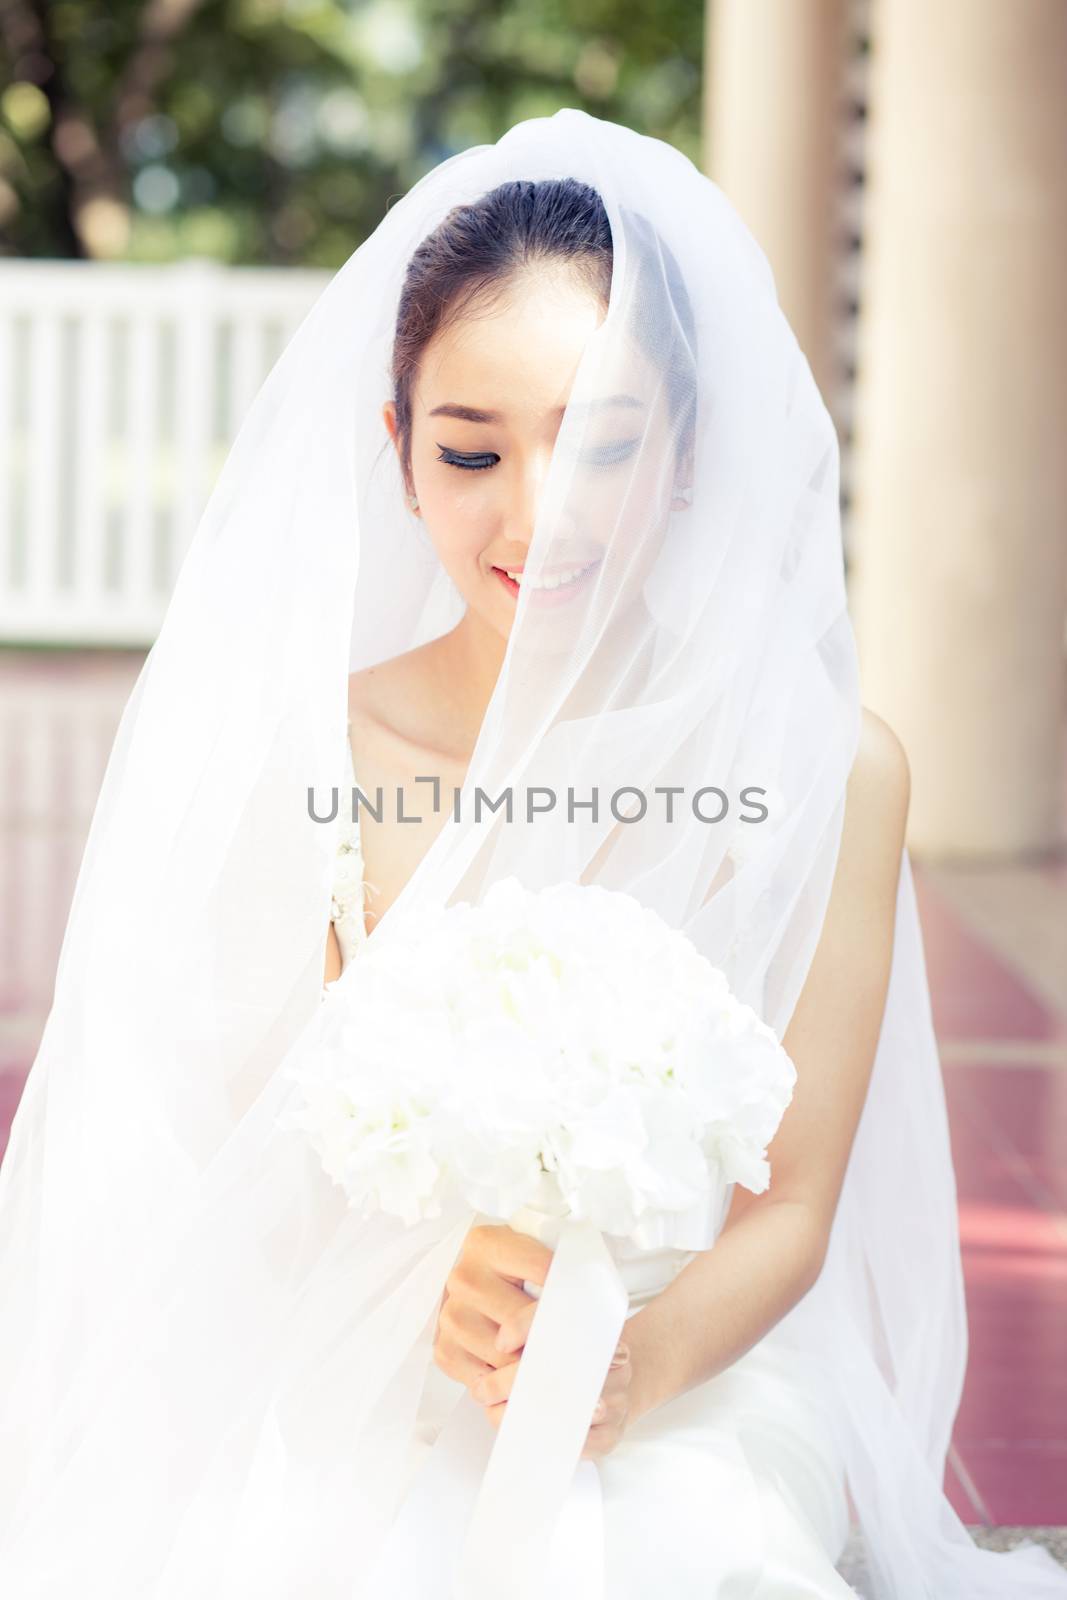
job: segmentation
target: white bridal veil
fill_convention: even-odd
[[[391,1219],[358,1220],[302,1145],[275,1127],[289,1092],[283,1070],[313,1035],[345,980],[320,998],[338,821],[317,823],[344,777],[347,672],[434,638],[459,619],[461,600],[410,512],[382,417],[401,287],[411,256],[450,211],[509,181],[571,177],[600,191],[614,249],[609,307],[579,366],[539,503],[526,571],[598,555],[595,576],[563,607],[524,590],[459,801],[401,895],[370,936],[386,938],[398,908],[474,898],[508,872],[535,888],[565,878],[629,891],[684,931],[782,1035],[814,953],[831,886],[860,721],[860,689],[843,579],[835,430],[779,305],[767,261],[718,188],[669,145],[567,109],[443,162],[397,201],[320,297],[254,401],[205,511],[160,633],[125,708],[98,802],[61,952],[54,1003],[0,1172],[0,1589],[14,1600],[295,1600],[372,1600],[372,1570],[399,1500],[442,1287],[473,1217],[456,1214],[408,1228]],[[1035,1548],[1000,1557],[977,1552],[940,1492],[943,1465],[966,1345],[952,1173],[915,901],[907,858],[901,871],[891,987],[874,1072],[823,1275],[787,1323],[823,1370],[878,1597],[987,1600],[1067,1594],[1067,1579]],[[474,805],[512,790],[513,814]]]

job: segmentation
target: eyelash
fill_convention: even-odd
[[[467,471],[488,470],[500,460],[499,456],[493,453],[466,456],[438,444],[440,453],[437,459],[448,465]],[[602,447],[599,451],[593,451],[586,459],[589,464],[595,466],[612,466],[630,458],[640,440],[632,439],[620,444]]]
[[[460,468],[464,470],[484,470],[492,466],[500,458],[492,454],[481,456],[463,456],[443,446],[439,446],[440,454],[437,459],[448,465]]]

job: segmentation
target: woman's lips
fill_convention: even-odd
[[[543,588],[531,587],[529,591],[529,604],[540,608],[564,603],[586,588],[600,566],[600,557],[587,566],[575,579],[552,588]],[[494,566],[493,570],[507,590],[516,598],[520,592],[520,584],[509,577],[503,569]]]

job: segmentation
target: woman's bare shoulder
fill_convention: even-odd
[[[868,708],[863,706],[860,736],[847,787],[844,819],[835,880],[835,902],[894,904],[902,850],[905,846],[911,787],[910,767],[903,743],[887,722]]]
[[[859,822],[878,829],[886,827],[893,836],[901,831],[906,820],[911,794],[911,773],[906,751],[898,735],[881,716],[864,705],[857,749],[848,783],[847,808]]]

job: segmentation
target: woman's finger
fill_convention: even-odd
[[[484,1364],[458,1346],[452,1350],[443,1352],[436,1362],[439,1368],[447,1376],[460,1383],[473,1392],[473,1386],[478,1379],[492,1376],[503,1369]],[[512,1358],[510,1364],[514,1365],[517,1358]]]
[[[457,1344],[481,1362],[494,1367],[502,1364],[510,1358],[496,1346],[498,1324],[473,1305],[454,1299],[446,1312],[442,1315],[439,1326],[439,1342]]]
[[[609,1394],[619,1393],[628,1389],[632,1374],[632,1365],[628,1354],[618,1364],[612,1363],[605,1378],[602,1393]]]
[[[601,1396],[595,1405],[581,1460],[601,1459],[617,1446],[624,1434],[629,1416],[629,1396],[630,1364],[628,1360],[609,1373]]]
[[[503,1352],[520,1352],[525,1345],[540,1300],[527,1296],[527,1304],[505,1315],[499,1326],[495,1339],[496,1350]]]
[[[469,1386],[481,1373],[493,1371],[499,1366],[516,1361],[518,1356],[503,1353],[495,1348],[496,1324],[472,1307],[453,1301],[446,1314],[442,1314],[434,1347],[434,1362],[446,1375]]]
[[[505,1366],[483,1372],[471,1386],[470,1394],[484,1406],[491,1408],[506,1401],[510,1396],[518,1368],[518,1360],[514,1359]]]
[[[473,1226],[467,1236],[470,1249],[478,1261],[491,1268],[502,1277],[519,1285],[525,1280],[543,1287],[554,1252],[539,1241],[504,1224]]]
[[[480,1257],[464,1254],[455,1265],[445,1283],[449,1293],[443,1311],[450,1302],[457,1302],[465,1306],[472,1306],[486,1315],[498,1326],[506,1319],[516,1317],[535,1300]]]

